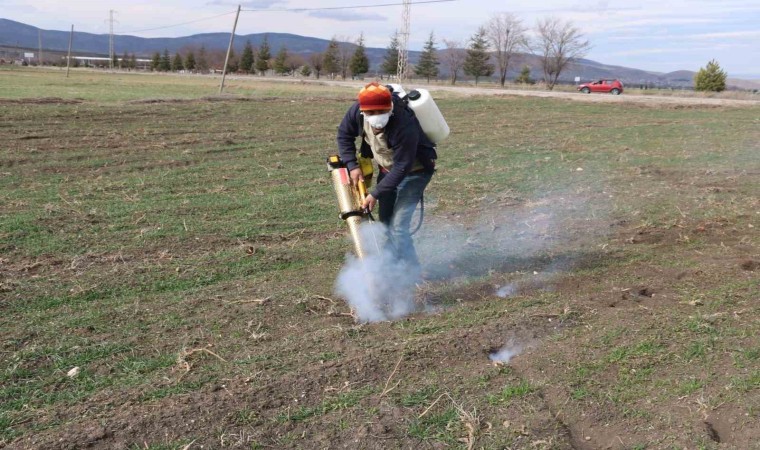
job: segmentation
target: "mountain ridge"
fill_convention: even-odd
[[[691,88],[695,72],[685,70],[663,73],[602,63],[584,58],[573,62],[563,73],[560,81],[571,84],[578,76],[584,81],[602,78],[618,78],[626,84],[657,87]],[[116,54],[133,53],[139,57],[148,57],[154,53],[166,50],[173,54],[184,49],[203,46],[208,50],[227,49],[230,34],[218,32],[179,37],[144,38],[130,35],[114,35],[114,46]],[[26,49],[37,49],[39,36],[43,42],[43,52],[66,52],[68,45],[70,31],[43,30],[33,26],[8,19],[0,18],[0,47]],[[286,33],[256,33],[244,35],[235,34],[234,49],[239,55],[246,41],[257,47],[266,38],[274,55],[283,45],[291,53],[299,54],[308,58],[308,54],[324,51],[331,40]],[[73,50],[75,54],[109,55],[109,35],[75,31],[73,38]],[[538,56],[524,53],[516,55],[508,73],[508,78],[515,78],[524,65],[530,65],[533,78],[540,78],[540,61]],[[387,49],[368,47],[366,51],[372,68],[376,68],[382,61]],[[760,83],[744,80],[736,80],[741,82],[733,85],[751,89],[760,87]],[[409,56],[412,63],[416,62],[420,55],[420,51],[410,51]],[[354,48],[356,44],[346,43]]]

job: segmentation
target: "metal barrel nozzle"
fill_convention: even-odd
[[[366,189],[362,182],[356,187],[352,185],[348,170],[344,167],[339,167],[331,169],[331,175],[333,186],[337,196],[341,219],[345,220],[348,226],[350,235],[354,245],[356,256],[362,259],[367,255],[363,243],[360,232],[360,225],[364,219],[365,213],[361,208],[364,196],[366,196]],[[361,192],[362,188],[364,191],[363,195]]]

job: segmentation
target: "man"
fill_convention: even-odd
[[[357,160],[356,137],[362,136],[361,156],[373,157],[379,168],[377,185],[366,198],[362,207],[371,211],[379,201],[379,220],[388,227],[391,247],[396,257],[419,269],[419,263],[410,232],[412,216],[435,170],[436,153],[434,144],[426,137],[414,113],[406,103],[385,86],[373,81],[360,90],[356,102],[349,108],[338,129],[337,140],[341,158],[349,170],[353,182],[357,183],[363,176]]]

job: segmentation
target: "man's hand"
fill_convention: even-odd
[[[364,180],[363,174],[361,168],[356,168],[350,171],[350,177],[354,186],[358,185],[359,180]]]
[[[369,211],[373,210],[377,201],[371,194],[368,194],[366,198],[364,200],[362,205],[362,209]]]

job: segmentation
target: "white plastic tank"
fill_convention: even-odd
[[[391,83],[391,84],[386,85],[391,88],[393,92],[397,94],[402,100],[407,94],[406,92],[400,84],[395,83]]]
[[[418,89],[410,91],[407,95],[408,103],[414,112],[421,125],[423,131],[430,140],[434,143],[440,143],[448,137],[450,130],[443,116],[429,92],[425,89]]]

